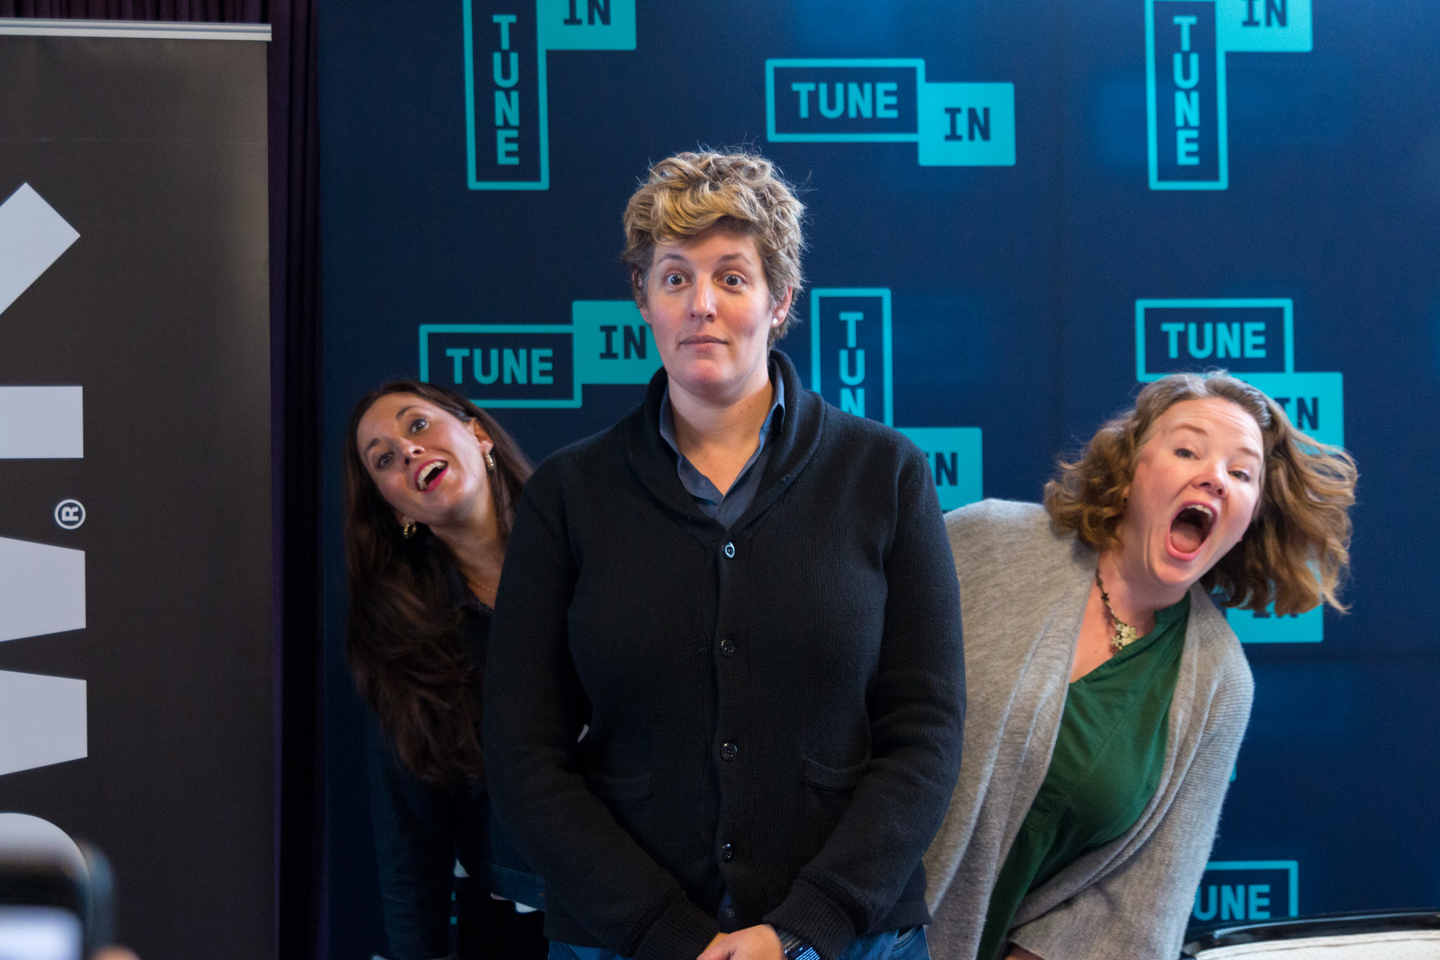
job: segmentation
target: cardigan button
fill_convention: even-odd
[[[728,742],[723,744],[720,751],[722,759],[728,762],[735,760],[738,755],[738,745]]]
[[[725,843],[721,849],[721,859],[725,862],[729,862],[733,860],[734,852],[732,843]]]
[[[735,547],[733,542],[727,542],[724,547],[724,553],[727,558],[734,558],[735,554]]]
[[[737,650],[732,638],[728,636],[721,640],[720,648],[722,655],[728,658],[733,656]]]

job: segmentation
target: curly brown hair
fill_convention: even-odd
[[[632,291],[637,304],[645,305],[645,289],[656,245],[692,238],[717,225],[754,237],[763,264],[772,305],[781,302],[788,288],[798,296],[803,283],[800,258],[804,247],[801,224],[805,207],[771,162],[756,153],[741,151],[725,153],[708,151],[680,153],[652,165],[648,178],[630,198],[622,218],[627,239],[621,260],[632,269]],[[796,315],[793,305],[784,321],[770,331],[770,344],[785,335]]]
[[[1348,509],[1353,505],[1358,474],[1353,458],[1342,448],[1320,443],[1293,427],[1283,409],[1260,390],[1221,371],[1205,375],[1175,374],[1147,384],[1139,393],[1134,407],[1104,423],[1073,462],[1060,461],[1055,478],[1045,485],[1045,505],[1055,525],[1102,551],[1119,545],[1118,528],[1125,509],[1125,494],[1134,476],[1137,459],[1157,420],[1176,402],[1214,397],[1231,401],[1249,413],[1259,427],[1264,445],[1260,497],[1253,521],[1240,542],[1200,579],[1204,588],[1217,593],[1220,605],[1260,611],[1272,603],[1278,616],[1303,612],[1325,602],[1341,612],[1347,609],[1338,598],[1339,584],[1348,564],[1351,527]]]
[[[399,392],[423,398],[466,423],[476,419],[490,437],[495,468],[490,488],[500,534],[507,542],[523,484],[533,470],[525,454],[499,423],[473,403],[448,389],[412,380],[395,380],[364,396],[353,409],[343,441],[344,544],[350,589],[347,655],[360,695],[395,744],[401,762],[419,778],[435,785],[474,783],[483,777],[483,761],[468,689],[478,683],[483,664],[471,664],[462,650],[458,634],[460,615],[449,596],[448,569],[455,563],[446,545],[422,524],[417,535],[406,539],[394,512],[371,478],[357,448],[356,435],[363,416],[380,397]]]

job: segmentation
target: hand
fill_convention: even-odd
[[[133,952],[126,948],[117,946],[111,946],[100,950],[92,955],[92,960],[138,960],[138,958]]]
[[[766,923],[742,929],[729,935],[719,934],[696,960],[783,960],[780,940],[773,927]]]

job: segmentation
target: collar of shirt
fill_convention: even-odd
[[[456,564],[452,562],[446,564],[446,576],[447,590],[452,607],[457,609],[467,607],[482,611],[490,609],[487,605],[483,603],[473,591]]]
[[[759,444],[742,469],[728,492],[722,494],[716,485],[688,460],[680,451],[675,439],[673,414],[667,386],[661,400],[659,430],[661,436],[677,456],[677,476],[698,507],[709,517],[720,520],[727,528],[751,502],[758,487],[759,476],[768,457],[767,441],[773,429],[779,426],[784,414],[784,384],[774,360],[769,363],[769,376],[774,398],[770,410],[759,431]]]

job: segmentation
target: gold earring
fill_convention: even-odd
[[[409,521],[402,525],[401,530],[402,536],[408,539],[414,537],[418,530],[418,524],[413,521]]]
[[[488,471],[493,473],[497,468],[496,462],[490,450],[486,449],[483,454],[486,465]]]

